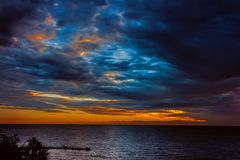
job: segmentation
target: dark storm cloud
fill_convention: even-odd
[[[29,0],[11,0],[13,1],[6,0],[2,0],[0,6],[0,45],[5,46],[6,46],[10,45],[11,41],[11,37],[16,34],[15,32],[16,28],[21,26],[21,22],[24,21],[26,21],[31,19],[35,19],[39,16],[35,15],[37,14],[37,8],[41,1],[39,0],[33,0],[35,1]]]
[[[37,53],[27,52],[24,53],[20,50],[12,50],[12,53],[8,51],[5,51],[5,53],[2,53],[1,66],[2,74],[5,69],[10,68],[21,73],[29,74],[35,76],[39,78],[51,79],[71,81],[80,81],[78,82],[86,81],[90,82],[91,81],[93,77],[92,77],[87,69],[87,64],[85,63],[80,59],[71,59],[71,57],[69,57],[62,55],[51,53],[53,54],[49,55],[44,54],[42,55]],[[55,57],[57,56],[58,58]]]
[[[239,1],[229,0],[231,1],[217,1],[219,0],[209,1],[205,0],[201,1],[170,1],[165,0],[161,1],[142,1],[138,3],[134,1],[127,1],[124,16],[126,19],[126,28],[123,28],[123,32],[134,39],[134,40],[144,52],[155,54],[175,65],[182,70],[188,72],[195,78],[210,80],[220,80],[233,77],[238,77],[240,66],[238,62],[240,48],[238,43],[240,31],[239,32],[240,23],[239,19],[240,9]]]
[[[62,10],[56,11],[56,16],[59,17],[58,24],[58,26],[62,26],[70,24],[74,24],[78,23],[80,28],[81,27],[82,27],[89,24],[91,21],[92,15],[93,17],[99,7],[103,7],[107,5],[107,2],[104,0],[79,0],[81,1],[75,0],[66,1],[62,0],[64,1],[56,1],[59,5],[63,5],[65,7],[60,9]]]

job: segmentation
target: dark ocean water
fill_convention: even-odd
[[[210,127],[158,126],[92,126],[70,125],[0,125],[0,129],[6,133],[11,134],[17,133],[23,141],[33,136],[37,137],[46,145],[58,146],[65,145],[80,147],[90,147],[92,151],[51,150],[50,151],[49,159],[52,160],[109,160],[158,160],[240,160],[240,127]]]

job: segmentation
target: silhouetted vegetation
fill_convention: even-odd
[[[25,147],[23,147],[23,159],[26,160],[47,160],[47,155],[48,155],[47,151],[48,151],[47,149],[43,147],[42,143],[39,141],[34,137],[32,138],[27,141],[28,145]]]
[[[27,141],[27,145],[25,146],[20,146],[19,141],[20,143],[20,139],[16,136],[18,135],[8,136],[4,134],[0,131],[0,159],[7,160],[47,160],[48,153],[48,149],[44,148],[41,142],[39,141],[35,138],[31,138]]]

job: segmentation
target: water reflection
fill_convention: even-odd
[[[63,145],[79,147],[90,147],[92,150],[88,152],[84,151],[74,151],[50,150],[50,160],[66,160],[83,159],[87,160],[118,159],[135,159],[182,160],[230,160],[235,160],[240,159],[240,127],[178,127],[156,126],[99,126],[57,125],[43,125],[39,126],[29,125],[21,125],[17,126],[11,125],[5,125],[0,127],[4,132],[11,133],[18,133],[23,141],[33,136],[38,137],[44,144],[60,146]]]

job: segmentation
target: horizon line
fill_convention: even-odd
[[[27,124],[21,123],[0,123],[0,125],[60,125],[58,126],[63,125],[67,125],[71,126],[71,125],[88,126],[170,126],[168,127],[180,126],[185,127],[183,126],[190,127],[240,127],[240,125],[222,125],[218,124],[220,125],[214,124],[215,125],[209,124],[201,124],[203,125],[198,124],[192,125],[194,124],[78,124],[62,123],[25,123]]]

